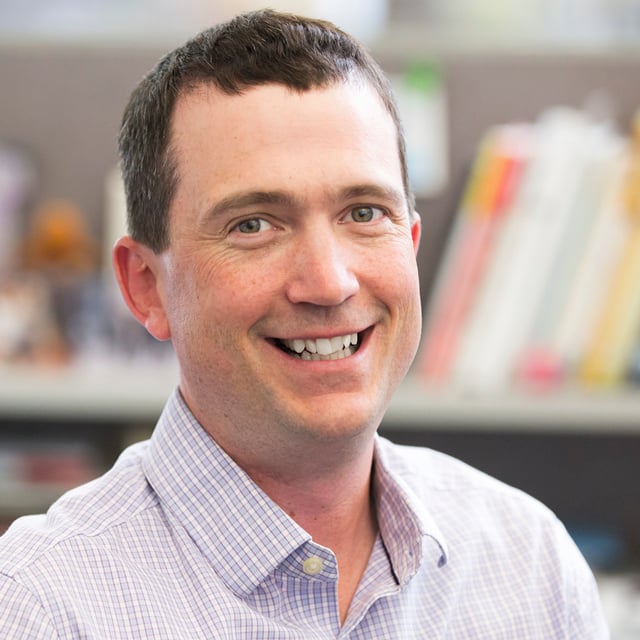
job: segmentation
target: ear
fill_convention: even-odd
[[[411,218],[411,232],[414,249],[414,252],[417,256],[417,252],[418,252],[421,234],[421,219],[419,214],[415,211],[414,211]]]
[[[146,328],[148,332],[158,340],[168,340],[171,335],[161,293],[161,286],[158,256],[148,247],[134,240],[128,236],[124,236],[117,241],[113,250],[113,266],[122,296],[135,319]]]

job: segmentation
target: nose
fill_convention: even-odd
[[[353,248],[349,248],[344,240],[329,234],[316,234],[297,245],[289,271],[287,298],[294,303],[307,303],[319,306],[332,306],[339,305],[358,292],[360,284],[353,267],[355,256]]]

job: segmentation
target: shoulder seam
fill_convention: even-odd
[[[117,521],[112,523],[106,527],[94,532],[74,531],[65,536],[62,536],[53,540],[47,544],[25,563],[16,563],[12,571],[7,571],[6,567],[0,569],[0,574],[10,579],[16,580],[19,575],[52,551],[61,545],[70,541],[83,538],[88,539],[97,537],[127,524],[134,518],[138,517],[151,510],[160,506],[156,500],[153,504],[150,504],[136,511],[130,518]]]

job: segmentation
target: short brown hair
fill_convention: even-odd
[[[379,95],[396,125],[405,192],[408,204],[413,205],[407,174],[405,143],[397,108],[389,82],[380,67],[358,41],[328,22],[269,10],[263,10],[243,14],[203,32],[165,56],[134,90],[125,110],[118,142],[127,203],[129,233],[136,239],[159,253],[169,245],[168,213],[177,184],[177,171],[170,145],[171,118],[176,100],[181,93],[200,84],[209,83],[229,95],[237,94],[250,87],[271,83],[280,84],[302,92],[359,77],[370,83]]]

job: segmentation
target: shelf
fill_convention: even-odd
[[[45,485],[13,484],[0,484],[0,518],[4,519],[17,517],[25,514],[34,513],[40,513],[47,510],[52,503],[66,491],[72,487],[66,486],[62,487],[55,485]]]
[[[97,419],[101,421],[156,421],[168,397],[178,382],[177,366],[171,361],[153,363],[141,363],[111,362],[107,365],[78,365],[66,368],[33,369],[26,367],[0,367],[0,417],[31,419]]]
[[[435,428],[502,431],[535,430],[557,433],[575,433],[640,434],[640,391],[622,389],[590,393],[576,389],[552,393],[528,393],[512,391],[485,395],[448,391],[436,392],[414,378],[408,378],[393,398],[385,418],[385,426],[392,428],[424,429]],[[127,424],[143,422],[153,424],[178,381],[177,367],[171,360],[163,363],[111,363],[107,366],[77,366],[64,369],[33,370],[26,368],[0,368],[0,419],[65,419],[121,422]]]
[[[595,58],[639,58],[638,26],[629,23],[627,30],[584,34],[575,29],[570,33],[535,27],[523,30],[523,25],[512,28],[471,25],[430,26],[422,20],[392,22],[375,34],[365,37],[364,41],[378,59],[392,59],[399,56],[412,58],[489,55],[514,56],[561,56]],[[0,51],[9,52],[39,51],[90,52],[121,51],[154,53],[158,56],[180,44],[198,31],[202,25],[185,25],[172,31],[158,32],[147,30],[143,33],[134,28],[126,31],[121,28],[100,32],[93,30],[83,30],[76,33],[57,34],[53,31],[12,32],[0,29]]]
[[[478,394],[449,391],[437,392],[414,378],[403,384],[396,394],[385,417],[385,421],[389,426],[416,429],[435,427],[450,429],[506,431],[538,431],[551,433],[640,434],[640,391],[620,389],[587,393],[579,388],[552,392],[528,393],[512,390],[490,394]]]
[[[638,59],[640,55],[637,34],[625,34],[613,33],[580,37],[577,32],[571,38],[565,33],[553,33],[546,30],[533,30],[525,34],[520,30],[462,28],[430,28],[422,22],[392,24],[370,44],[376,59],[387,60],[399,57],[417,59],[432,56],[438,58],[465,56],[517,56],[544,58],[560,56],[581,59]]]

